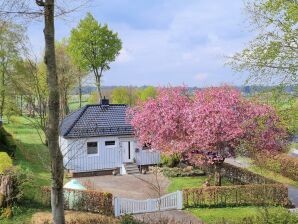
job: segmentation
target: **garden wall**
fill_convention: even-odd
[[[96,191],[88,190],[78,190],[64,189],[64,208],[67,210],[71,210],[97,213],[105,215],[114,215],[113,200],[113,195],[110,193]],[[50,188],[46,187],[42,189],[42,203],[46,206],[50,207]]]
[[[286,186],[281,184],[254,184],[252,185],[243,185],[221,186],[214,186],[198,188],[188,189],[183,189],[183,201],[185,207],[217,207],[232,206],[255,205],[260,205],[285,206],[289,205],[288,196],[288,190]]]

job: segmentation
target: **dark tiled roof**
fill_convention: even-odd
[[[99,105],[88,105],[76,111],[69,115],[61,122],[60,129],[60,135],[67,138],[84,137],[110,136],[119,135],[133,135],[132,127],[126,120],[126,111],[127,107],[126,105],[118,104],[103,105],[97,104]]]

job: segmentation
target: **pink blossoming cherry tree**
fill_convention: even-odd
[[[237,89],[227,86],[221,87],[213,87],[207,88],[190,93],[186,87],[171,87],[158,89],[158,96],[154,99],[150,99],[145,102],[140,102],[133,108],[129,109],[128,116],[140,144],[150,144],[152,148],[157,149],[165,153],[178,153],[182,155],[185,160],[194,165],[213,164],[215,169],[215,181],[218,186],[221,183],[220,172],[224,158],[235,154],[236,149],[241,145],[245,144],[250,153],[262,152],[277,153],[283,149],[286,134],[274,110],[269,106],[256,103],[244,98]]]

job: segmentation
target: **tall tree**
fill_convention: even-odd
[[[109,29],[107,25],[100,25],[89,12],[86,17],[80,21],[79,25],[71,31],[71,35],[69,41],[69,50],[75,62],[79,65],[81,69],[92,72],[94,73],[99,98],[103,97],[102,96],[101,91],[101,79],[103,75],[103,72],[110,69],[109,64],[115,60],[120,51],[122,47],[122,43],[118,36],[118,34]]]
[[[52,187],[51,190],[51,204],[52,210],[53,220],[55,224],[65,224],[64,209],[63,186],[64,171],[63,164],[63,157],[59,147],[58,139],[59,121],[59,114],[60,102],[58,79],[57,75],[56,66],[55,41],[54,12],[55,0],[36,0],[37,5],[44,8],[44,21],[45,25],[44,29],[45,45],[45,56],[44,61],[46,65],[47,69],[47,78],[49,98],[48,103],[48,126],[47,131],[48,145],[51,158]]]
[[[129,116],[133,127],[140,143],[147,144],[151,144],[151,146],[164,152],[175,153],[180,153],[190,162],[196,164],[201,164],[205,163],[214,165],[216,173],[216,182],[220,186],[220,171],[223,160],[228,156],[235,153],[239,145],[245,140],[245,143],[258,151],[274,153],[282,150],[285,133],[273,109],[265,105],[260,105],[249,101],[242,97],[240,92],[230,87],[225,87],[207,88],[196,92],[193,96],[189,94],[186,88],[180,87],[174,88],[163,88],[159,90],[156,99],[151,98],[145,102],[141,102],[135,107],[129,110]]]
[[[10,22],[5,22],[1,21],[0,32],[0,115],[2,118],[5,108],[8,95],[9,97],[8,91],[11,91],[10,86],[11,77],[14,72],[14,64],[18,61],[21,56],[22,49],[24,42],[24,30],[21,26],[14,24]]]
[[[82,75],[77,66],[73,63],[66,50],[67,46],[67,44],[65,40],[62,41],[57,43],[56,45],[57,67],[57,71],[59,84],[60,98],[60,117],[61,119],[65,117],[69,112],[69,106],[68,101],[69,93],[70,89],[76,85],[77,83],[77,78],[80,81]]]
[[[237,71],[250,71],[249,81],[258,82],[270,82],[273,84],[298,84],[298,78],[297,74],[298,68],[298,0],[249,0],[246,6],[250,21],[257,34],[256,38],[249,43],[247,47],[240,52],[229,58],[228,63]]]

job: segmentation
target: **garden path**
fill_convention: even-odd
[[[294,186],[288,185],[288,196],[290,200],[295,206],[296,207],[298,207],[298,188]],[[236,158],[227,158],[229,159],[225,159],[225,162],[230,164],[236,166],[243,168],[248,168],[250,165],[250,163],[245,161],[234,159]]]

